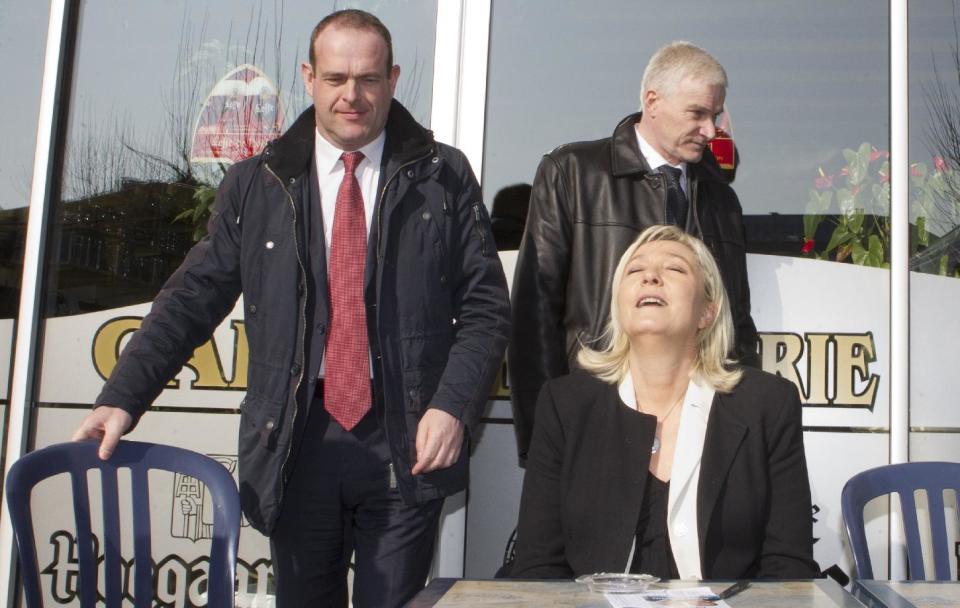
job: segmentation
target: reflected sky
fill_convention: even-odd
[[[540,155],[564,142],[608,136],[617,121],[637,107],[639,82],[646,60],[657,47],[671,39],[689,39],[705,47],[726,65],[731,81],[728,103],[742,162],[735,185],[747,213],[802,213],[819,166],[834,172],[843,164],[841,151],[867,141],[881,149],[889,148],[887,2],[867,0],[756,3],[746,0],[729,0],[721,5],[692,0],[665,2],[614,0],[588,4],[574,0],[494,0],[492,15],[483,184],[488,204],[499,187],[532,179]],[[100,148],[120,131],[145,150],[169,154],[166,114],[174,105],[175,82],[192,74],[201,96],[231,66],[257,55],[284,94],[288,121],[307,105],[297,73],[313,23],[328,11],[348,4],[375,11],[394,32],[396,57],[403,68],[398,95],[421,121],[429,123],[436,5],[432,0],[371,0],[364,2],[232,2],[225,0],[138,3],[135,10],[120,0],[83,2],[69,140]],[[2,121],[6,143],[0,147],[0,208],[26,205],[29,194],[48,3],[5,3],[0,4],[0,58],[8,69]],[[910,4],[911,160],[929,162],[928,123],[922,84],[932,82],[934,60],[943,72],[951,66],[954,6],[950,0],[927,0]]]
[[[3,142],[0,146],[0,208],[20,207],[28,204],[35,149],[44,49],[49,16],[48,2],[22,2],[2,1],[0,5],[0,65],[5,66],[4,85],[0,94],[3,110],[0,114],[0,128],[3,134]]]
[[[666,2],[609,1],[589,3],[546,0],[498,0],[493,5],[483,181],[488,205],[498,189],[513,182],[531,182],[541,155],[561,143],[609,136],[618,120],[638,108],[639,83],[647,60],[658,47],[672,40],[685,39],[703,46],[724,64],[730,81],[727,102],[741,159],[735,186],[746,214],[803,213],[819,167],[836,172],[843,164],[842,150],[868,142],[880,149],[889,149],[888,68],[888,5],[876,0],[781,2],[758,3],[748,0],[729,0],[721,3],[681,0]],[[947,67],[954,34],[951,2],[936,0],[910,4],[912,84],[930,80],[932,73],[931,52]],[[930,161],[921,134],[927,123],[923,95],[911,91],[911,160]]]
[[[417,119],[429,125],[432,90],[436,13],[436,0],[391,0],[343,1],[271,0],[254,1],[210,0],[202,2],[184,0],[132,4],[123,0],[99,0],[82,3],[71,106],[63,198],[68,200],[106,189],[120,178],[149,179],[163,177],[127,148],[169,160],[177,154],[177,138],[184,122],[191,131],[200,106],[212,86],[236,65],[253,61],[278,85],[286,110],[286,127],[309,103],[299,76],[299,62],[306,60],[310,31],[323,16],[340,7],[361,8],[375,13],[393,33],[395,61],[403,68],[397,94]],[[4,65],[9,67],[14,81],[25,85],[13,95],[15,112],[4,112],[4,132],[13,145],[4,145],[0,178],[0,207],[9,208],[27,204],[36,127],[44,37],[47,25],[46,2],[18,3],[16,9],[4,2],[0,27]],[[24,169],[21,159],[29,159]]]

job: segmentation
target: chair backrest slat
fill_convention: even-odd
[[[900,499],[902,520],[907,544],[909,574],[911,579],[918,580],[925,580],[925,573],[921,540],[921,535],[915,497],[912,491],[897,492]]]
[[[104,554],[104,586],[105,604],[107,608],[121,608],[123,579],[122,574],[119,499],[117,472],[115,468],[103,466],[100,470],[101,474],[101,500],[103,520],[103,535],[102,542]]]
[[[947,528],[943,494],[946,489],[956,490],[960,485],[960,463],[944,462],[914,462],[879,467],[856,474],[844,485],[841,497],[841,506],[847,534],[853,553],[857,577],[868,580],[874,577],[865,535],[864,509],[867,503],[876,497],[895,493],[899,495],[909,562],[909,579],[920,580],[927,578],[923,558],[922,537],[914,493],[922,489],[926,495],[932,553],[936,580],[951,580],[950,565],[950,553],[947,541]]]
[[[92,531],[91,517],[89,499],[89,492],[86,469],[81,469],[70,473],[76,531],[76,542],[78,558],[78,564],[81,571],[96,570],[98,566],[96,541]],[[78,579],[79,591],[79,600],[82,608],[94,608],[98,602],[97,578],[92,579],[81,577]]]
[[[140,604],[140,598],[150,598],[153,594],[151,527],[148,470],[142,467],[134,467],[131,471],[131,480],[133,492],[134,574],[134,596],[137,600],[137,605],[149,608],[151,603]]]
[[[942,484],[940,487],[932,488],[927,491],[927,498],[930,517],[932,548],[935,558],[934,563],[936,580],[950,580],[950,553],[948,548],[945,509],[943,497],[944,488]]]
[[[100,471],[103,521],[104,580],[106,607],[121,606],[125,592],[125,572],[121,549],[120,505],[117,469],[130,468],[134,543],[134,566],[133,597],[136,607],[152,605],[154,592],[150,530],[149,470],[154,469],[187,474],[204,484],[212,502],[213,526],[208,583],[208,607],[233,607],[236,562],[240,523],[239,498],[235,482],[225,467],[204,455],[173,447],[122,440],[107,463],[98,459],[96,442],[74,442],[59,444],[27,454],[12,465],[6,480],[8,503],[16,538],[27,607],[38,607],[43,605],[30,500],[34,486],[48,477],[70,472],[77,537],[79,576],[79,603],[83,608],[97,606],[98,561],[92,532],[87,478],[88,470]]]

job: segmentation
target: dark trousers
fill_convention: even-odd
[[[278,524],[270,539],[278,608],[343,607],[347,605],[346,579],[349,557],[354,551],[353,604],[356,608],[402,606],[423,588],[430,568],[443,498],[418,505],[407,505],[391,482],[389,447],[372,411],[351,431],[345,430],[327,414],[320,399],[314,399],[304,430],[302,443],[286,488]]]

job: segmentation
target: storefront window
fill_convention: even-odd
[[[492,7],[483,184],[487,204],[498,217],[496,198],[530,185],[542,155],[563,143],[609,137],[619,120],[638,109],[643,68],[656,49],[672,40],[688,40],[705,48],[725,66],[729,80],[724,121],[740,155],[732,185],[743,206],[753,317],[760,333],[763,367],[794,382],[804,401],[805,438],[815,504],[816,555],[824,567],[836,562],[848,569],[849,560],[844,552],[838,498],[843,482],[858,470],[887,462],[888,395],[889,201],[889,46],[888,5],[868,0],[849,2],[758,3],[738,0],[713,5],[690,0],[638,3],[627,0],[601,3],[496,0]],[[512,428],[490,424],[483,441],[501,441],[499,447],[480,446],[494,460],[475,464],[471,500],[492,500],[501,506],[468,512],[467,575],[481,576],[496,569],[514,521],[519,495],[519,469],[514,494],[482,487],[482,466],[503,479],[515,465]],[[856,445],[857,457],[838,462],[835,456],[839,446]],[[506,406],[496,418],[510,415]]]
[[[960,460],[960,413],[955,406],[960,380],[951,370],[951,356],[960,337],[960,326],[954,304],[960,296],[960,193],[960,85],[960,62],[958,30],[960,26],[960,4],[946,0],[910,4],[910,180],[911,261],[910,286],[910,432],[909,455],[911,460],[928,461]],[[949,547],[958,539],[957,527],[948,525]],[[956,501],[947,497],[948,508],[956,510]],[[955,557],[951,551],[951,569],[956,567]]]
[[[8,418],[9,390],[15,325],[18,320],[27,221],[31,195],[45,46],[49,14],[49,3],[39,2],[15,6],[10,3],[0,4],[0,62],[6,73],[4,105],[2,117],[3,144],[0,148],[0,449],[6,450],[5,438]]]
[[[45,268],[46,293],[39,395],[35,416],[35,448],[67,439],[91,406],[130,334],[140,323],[155,295],[205,229],[210,203],[223,174],[232,163],[255,154],[287,128],[311,103],[300,78],[300,63],[307,60],[310,31],[320,19],[343,4],[335,1],[271,0],[135,3],[112,0],[81,3],[76,47],[66,55],[73,65],[72,89],[63,100],[68,109],[63,168],[47,237],[52,249]],[[238,412],[246,383],[246,340],[240,304],[159,398],[130,438],[178,445],[211,455],[236,473]],[[155,560],[168,564],[157,571],[163,601],[182,606],[199,603],[196,579],[203,571],[194,542],[208,531],[202,495],[186,495],[171,480],[155,496],[154,521],[173,521],[166,537],[154,541]],[[433,2],[384,3],[371,0],[349,4],[375,13],[393,33],[395,62],[403,68],[396,95],[419,121],[429,126],[437,4]],[[241,592],[262,593],[269,590],[269,552],[265,538],[244,525],[237,568]],[[45,523],[48,538],[73,516],[53,510]],[[63,564],[52,564],[60,548],[50,545],[42,558],[57,572]],[[24,73],[41,73],[38,65]],[[177,559],[162,561],[165,552]]]

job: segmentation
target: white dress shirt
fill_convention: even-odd
[[[656,172],[661,165],[667,165],[681,170],[680,184],[685,196],[689,199],[689,193],[687,190],[687,162],[682,162],[676,166],[668,162],[640,135],[639,131],[635,129],[636,134],[640,150],[650,168]]]
[[[335,216],[337,195],[345,173],[345,168],[341,157],[344,152],[329,142],[317,131],[315,141],[315,160],[318,178],[324,233],[325,257],[328,270],[330,257],[329,252]],[[367,233],[369,237],[376,201],[385,137],[385,132],[381,132],[378,138],[358,150],[365,156],[355,170],[355,175],[359,183],[364,204]],[[326,353],[324,353],[319,372],[320,379],[324,376]],[[371,357],[371,378],[373,374]],[[358,279],[363,281],[363,276]]]
[[[318,178],[324,229],[325,257],[329,268],[329,250],[334,222],[337,194],[341,185],[345,171],[341,156],[344,152],[329,142],[317,131],[315,141],[315,160]],[[363,197],[367,232],[369,236],[375,205],[386,132],[381,132],[378,138],[358,150],[365,156],[355,171]]]
[[[715,392],[706,382],[697,377],[690,380],[680,411],[680,421],[671,472],[668,503],[667,522],[671,548],[680,578],[688,580],[702,580],[697,519],[697,496],[702,454],[708,419]],[[637,409],[632,377],[629,370],[618,388],[621,401],[633,410]]]

